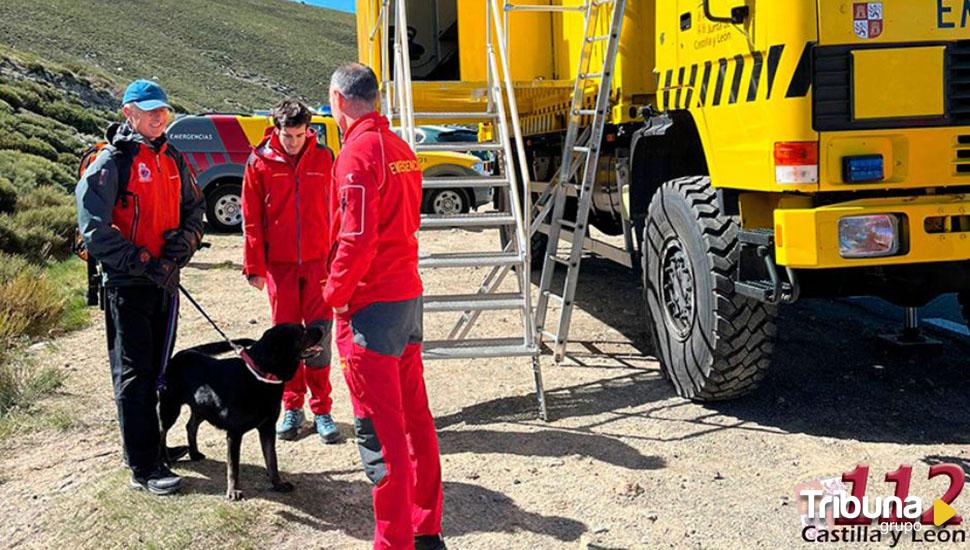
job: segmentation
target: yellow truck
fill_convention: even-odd
[[[607,233],[618,233],[626,219],[635,231],[646,301],[645,319],[663,369],[682,396],[700,400],[730,399],[751,391],[765,375],[772,358],[777,305],[808,297],[877,296],[904,307],[918,307],[943,293],[958,293],[965,313],[970,313],[970,142],[970,2],[963,0],[627,0],[612,82],[610,118],[603,139],[591,223]],[[559,166],[568,107],[582,41],[582,18],[568,13],[516,12],[509,5],[580,6],[585,0],[514,0],[505,2],[511,72],[532,180],[548,180]],[[486,77],[483,55],[485,0],[407,0],[408,22],[419,57],[412,52],[414,112],[476,109]],[[357,0],[360,60],[380,68],[378,17],[380,0]]]

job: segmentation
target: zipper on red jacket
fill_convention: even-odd
[[[136,237],[137,233],[137,229],[139,221],[140,212],[139,205],[139,196],[136,194],[132,194],[133,204],[133,212],[132,225],[130,235],[130,240],[133,244],[137,244]]]
[[[301,209],[300,204],[300,184],[299,175],[295,173],[294,175],[295,185],[296,222],[297,265],[301,265],[302,261],[301,232],[301,220],[300,213]]]

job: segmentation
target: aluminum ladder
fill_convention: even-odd
[[[491,188],[504,195],[506,208],[498,212],[452,215],[422,215],[421,230],[462,229],[503,229],[514,237],[503,247],[497,237],[494,250],[453,252],[422,255],[418,264],[422,270],[456,268],[492,267],[484,281],[467,294],[427,295],[424,299],[425,313],[455,312],[461,314],[445,339],[424,341],[423,358],[429,359],[489,358],[522,356],[535,357],[538,353],[533,322],[528,251],[526,245],[527,209],[523,208],[519,190],[529,186],[517,184],[518,174],[528,175],[523,147],[512,148],[513,141],[523,144],[505,42],[497,0],[485,0],[487,75],[485,110],[470,112],[414,112],[408,48],[407,19],[406,0],[384,0],[377,22],[370,36],[381,40],[382,110],[395,126],[400,127],[402,136],[416,152],[459,151],[490,151],[497,155],[502,169],[500,176],[462,177],[427,177],[422,181],[425,189],[464,187]],[[426,121],[473,121],[492,124],[494,138],[491,142],[416,144],[415,139],[415,120]],[[521,332],[507,338],[472,339],[469,334],[482,311],[518,310],[521,320]],[[546,416],[541,372],[535,371],[535,380],[541,416]],[[510,272],[514,273],[517,287],[514,292],[500,292],[498,287]],[[388,37],[391,17],[394,17],[393,44],[393,71],[390,66]],[[497,40],[491,41],[493,31]]]
[[[581,7],[584,14],[584,38],[569,113],[569,121],[563,146],[562,162],[557,176],[538,198],[533,208],[534,218],[530,226],[530,237],[544,225],[548,224],[548,243],[545,253],[535,314],[536,340],[540,345],[544,342],[551,344],[555,362],[561,362],[565,353],[584,245],[602,141],[610,107],[611,84],[624,14],[625,0],[591,0]],[[567,271],[562,290],[558,293],[552,288],[556,265],[564,265]],[[559,305],[559,315],[553,331],[545,329],[551,301]],[[565,219],[567,195],[578,196],[575,219]],[[596,86],[594,106],[591,110],[585,106],[586,90],[591,84]],[[602,65],[597,68],[592,66],[593,53],[599,44],[603,47]],[[597,35],[601,26],[600,17],[609,12],[608,33]],[[559,246],[561,238],[570,242],[568,255],[560,255]],[[580,128],[585,118],[590,121],[581,134]],[[530,11],[542,11],[537,7],[529,6]],[[612,9],[600,9],[611,5]],[[514,6],[520,10],[526,6]]]

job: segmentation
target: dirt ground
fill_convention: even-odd
[[[568,361],[557,367],[543,360],[551,422],[537,420],[531,367],[527,358],[428,362],[425,373],[440,438],[444,476],[444,532],[451,548],[774,548],[803,545],[793,486],[800,482],[839,475],[859,464],[870,464],[870,495],[892,493],[882,476],[905,463],[914,467],[912,492],[928,502],[947,488],[943,480],[926,481],[930,463],[970,461],[966,448],[970,441],[967,342],[945,338],[942,354],[910,356],[887,352],[874,335],[897,328],[850,301],[801,303],[782,310],[775,364],[760,390],[748,398],[728,403],[696,404],[680,399],[660,373],[648,342],[639,285],[631,272],[595,258],[584,263]],[[160,499],[129,490],[121,456],[100,312],[91,327],[57,341],[36,357],[69,372],[64,388],[39,404],[38,415],[67,412],[72,421],[60,429],[46,428],[0,442],[0,547],[189,547],[366,548],[373,528],[368,489],[352,439],[326,447],[313,435],[278,444],[282,472],[297,488],[285,496],[268,491],[256,434],[243,440],[242,484],[248,499],[240,503],[225,502],[225,439],[210,425],[200,429],[200,445],[208,460],[177,463],[176,471],[186,476],[184,495]],[[266,296],[246,286],[240,276],[241,238],[216,235],[183,274],[184,284],[231,336],[254,337],[269,325]],[[471,292],[483,271],[462,270],[426,274],[427,294]],[[453,250],[471,245],[492,246],[493,234],[452,231],[422,235],[425,250]],[[188,304],[183,302],[178,348],[216,340],[218,336]],[[333,373],[334,416],[346,437],[353,431],[347,391],[339,371]],[[483,335],[514,335],[519,331],[516,316],[484,318]],[[426,338],[441,337],[454,319],[454,315],[426,316]],[[176,426],[169,443],[184,444],[184,432]],[[953,505],[968,514],[970,499],[960,496]]]

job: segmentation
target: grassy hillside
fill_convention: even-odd
[[[51,365],[34,365],[19,353],[20,349],[35,340],[49,338],[54,334],[84,326],[88,318],[83,299],[85,276],[82,262],[70,258],[70,243],[75,224],[75,208],[71,192],[75,183],[78,155],[116,114],[116,84],[103,78],[79,75],[64,67],[0,47],[0,437],[7,433],[11,411],[28,411],[34,399],[56,386],[62,373]]]
[[[278,0],[87,0],[5,0],[0,3],[0,35],[5,46],[63,64],[77,72],[117,77],[122,81],[140,77],[156,78],[188,109],[249,110],[268,107],[284,95],[295,95],[313,103],[324,102],[330,73],[338,64],[356,59],[354,15]]]
[[[50,366],[34,365],[19,351],[31,343],[86,324],[88,314],[83,305],[84,271],[81,261],[68,258],[75,222],[73,191],[80,152],[99,137],[109,122],[117,118],[122,89],[131,79],[148,77],[164,84],[177,111],[218,110],[247,111],[269,107],[287,94],[315,103],[324,101],[330,73],[337,65],[356,58],[354,16],[279,0],[87,0],[3,0],[0,4],[0,242],[0,437],[9,432],[10,418],[30,413],[32,401],[58,384],[60,371]]]

